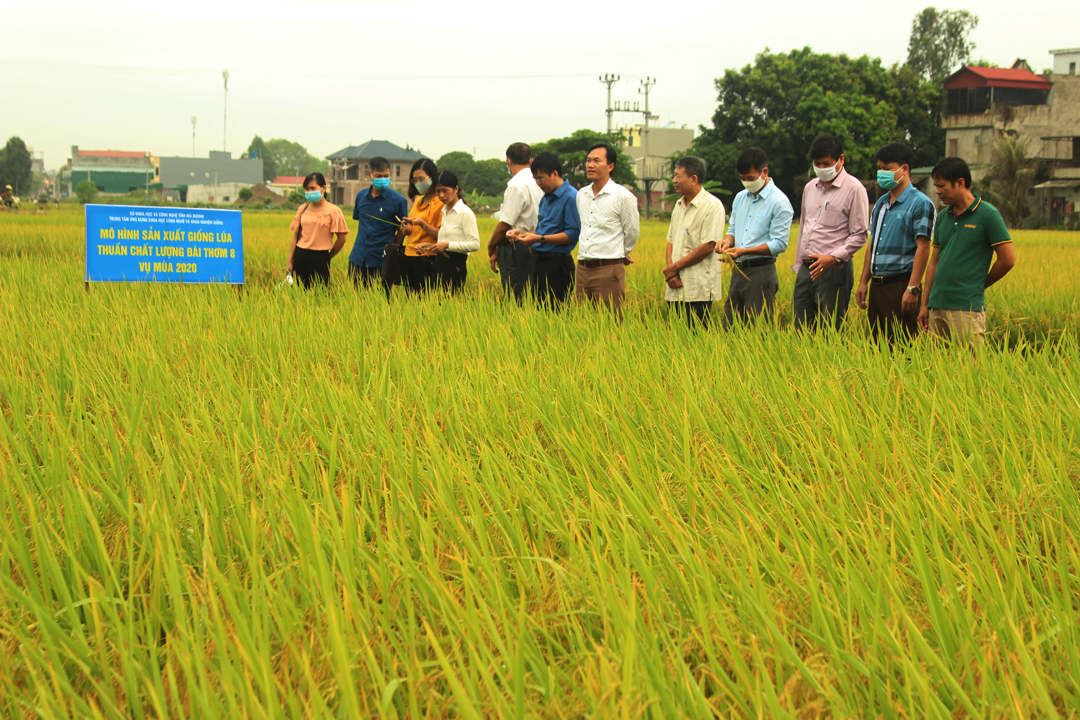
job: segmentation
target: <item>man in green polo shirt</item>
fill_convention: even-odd
[[[925,277],[925,290],[918,318],[919,327],[949,341],[954,335],[973,349],[983,343],[985,331],[985,290],[1006,275],[1015,266],[1015,256],[1009,233],[998,210],[970,191],[971,179],[970,169],[964,160],[958,157],[950,157],[939,162],[932,172],[933,183],[940,201],[950,210],[938,214],[932,242],[932,253]]]

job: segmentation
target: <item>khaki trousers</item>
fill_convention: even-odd
[[[986,311],[949,310],[930,307],[928,323],[930,332],[950,343],[955,339],[967,345],[973,350],[983,346],[985,339]]]
[[[575,299],[580,302],[586,300],[596,303],[602,303],[606,308],[613,309],[621,318],[621,308],[625,292],[625,264],[608,265],[595,268],[588,268],[579,263],[576,268],[575,283]]]

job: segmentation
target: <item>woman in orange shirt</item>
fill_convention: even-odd
[[[330,283],[330,262],[342,249],[346,241],[348,231],[342,210],[326,200],[326,182],[323,174],[315,172],[305,178],[303,185],[307,202],[299,208],[290,226],[293,236],[287,267],[287,273],[294,273],[305,289],[309,288],[316,279],[326,287]]]
[[[411,171],[408,198],[414,201],[407,217],[403,219],[404,227],[402,233],[407,235],[402,267],[403,282],[411,292],[420,293],[433,283],[435,274],[434,265],[435,252],[427,249],[419,249],[417,245],[426,245],[438,239],[438,229],[441,225],[443,204],[436,195],[434,183],[439,174],[435,163],[429,159],[422,159],[415,162]]]

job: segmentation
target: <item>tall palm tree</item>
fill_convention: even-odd
[[[991,167],[985,178],[995,197],[999,209],[1010,228],[1019,227],[1025,218],[1029,216],[1031,211],[1027,202],[1027,195],[1035,180],[1041,160],[1027,157],[1027,143],[1014,135],[1000,135],[995,142],[991,154]]]

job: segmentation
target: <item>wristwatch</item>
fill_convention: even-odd
[[[918,297],[921,293],[921,286],[908,286],[906,291],[914,296]]]

